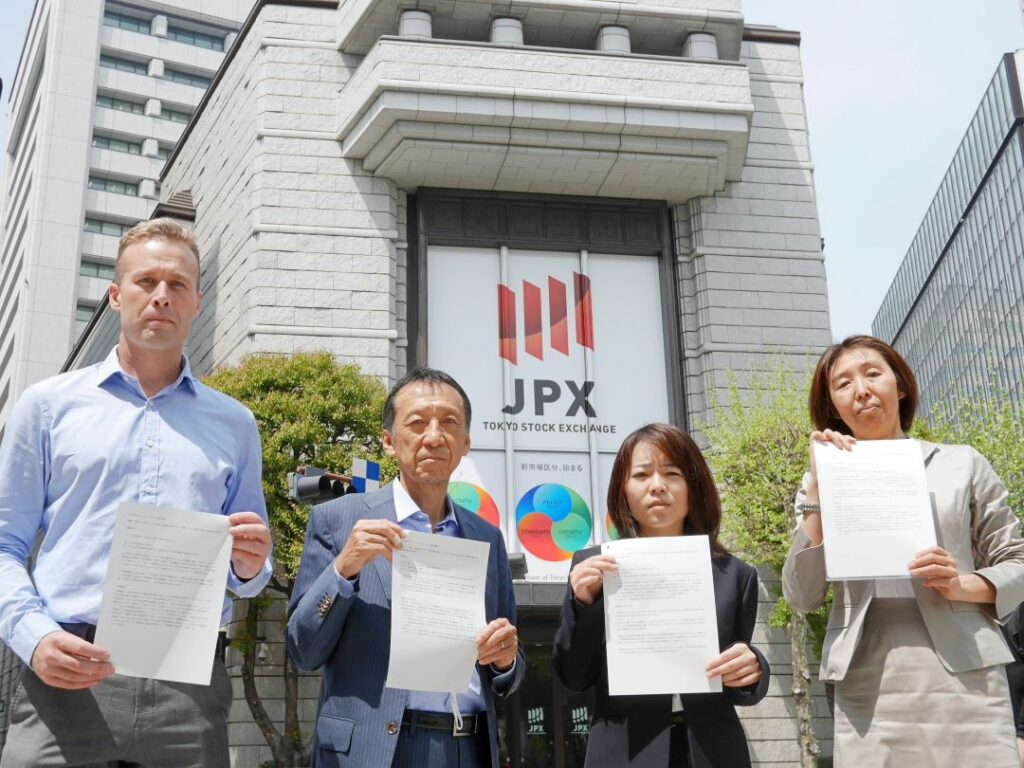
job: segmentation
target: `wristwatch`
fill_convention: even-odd
[[[813,512],[820,512],[821,508],[819,504],[802,501],[797,506],[798,510],[802,513]]]

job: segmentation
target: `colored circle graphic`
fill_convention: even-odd
[[[552,562],[569,560],[574,552],[587,545],[591,536],[592,520],[590,510],[580,495],[568,487],[557,484],[542,484],[532,488],[519,500],[516,510],[517,530],[520,541],[526,550],[540,559]]]
[[[448,492],[453,502],[469,510],[496,527],[500,527],[500,518],[498,509],[492,497],[481,487],[471,483],[459,481],[449,483]]]
[[[617,528],[615,526],[610,514],[606,514],[605,522],[607,541],[614,541],[620,538]]]

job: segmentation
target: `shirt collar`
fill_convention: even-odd
[[[102,386],[112,379],[117,378],[122,381],[133,381],[137,386],[137,380],[125,372],[121,367],[117,354],[118,347],[115,345],[106,358],[98,365],[96,385]],[[175,381],[162,391],[174,391],[183,385],[193,395],[197,394],[196,380],[192,373],[187,356],[183,352],[181,371]]]
[[[408,493],[397,477],[392,481],[394,504],[397,522],[401,522],[415,513],[422,511]],[[444,526],[450,520],[458,531],[458,522],[454,515],[454,510],[450,499],[447,495],[445,499],[447,514],[438,525]]]

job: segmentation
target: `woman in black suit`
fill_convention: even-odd
[[[722,677],[723,693],[671,695],[609,696],[602,593],[604,574],[615,570],[614,559],[595,546],[575,553],[553,652],[554,670],[566,688],[575,691],[593,690],[594,702],[585,764],[587,768],[668,768],[750,768],[746,737],[733,707],[755,705],[767,692],[770,668],[762,653],[750,645],[757,608],[757,574],[753,568],[728,553],[718,541],[720,503],[713,479],[696,443],[683,431],[670,425],[650,424],[627,436],[615,459],[608,491],[608,510],[620,537],[707,534],[711,544],[713,577],[721,653],[707,664],[709,678]]]

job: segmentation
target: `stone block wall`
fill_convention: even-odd
[[[709,403],[713,392],[722,403],[727,398],[730,372],[734,373],[742,390],[752,371],[774,367],[774,358],[780,356],[797,371],[803,370],[831,342],[824,265],[810,157],[799,47],[785,42],[743,42],[741,60],[749,67],[752,99],[755,106],[746,161],[740,181],[727,183],[725,191],[673,207],[679,275],[688,411],[694,428],[710,420]]]
[[[203,279],[205,308],[193,330],[194,348],[189,350],[195,369],[202,374],[253,353],[286,353],[327,350],[342,362],[355,362],[368,374],[391,378],[405,359],[396,352],[397,275],[400,249],[404,251],[404,202],[390,180],[377,179],[343,157],[332,127],[336,121],[338,91],[358,62],[339,54],[334,43],[334,10],[266,5],[254,23],[163,180],[163,197],[190,188],[197,212],[196,232],[205,249]]]

